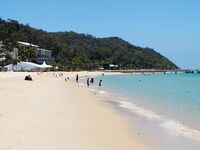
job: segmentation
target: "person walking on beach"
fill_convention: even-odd
[[[100,80],[99,83],[99,87],[101,87],[102,80]]]
[[[89,78],[87,78],[87,87],[89,87],[90,83],[89,82]]]
[[[76,82],[78,83],[79,78],[77,73],[76,78]]]

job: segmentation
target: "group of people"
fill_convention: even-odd
[[[92,85],[94,82],[94,78],[89,79],[88,77],[87,79],[87,87],[89,87],[91,83]],[[100,88],[102,84],[102,80],[100,80],[98,85],[99,85]]]
[[[91,78],[87,78],[87,87],[91,86],[90,85],[90,84],[94,84],[94,78],[89,79]],[[28,76],[25,76],[25,80],[32,81],[32,77],[30,75],[26,75]],[[58,75],[53,72],[53,76],[57,77],[60,76],[58,77],[63,77],[63,73],[59,73]],[[78,84],[79,80],[79,76],[77,73],[76,77],[76,81]],[[102,85],[102,80],[100,80],[98,84],[99,87],[103,86]],[[66,79],[65,77],[65,82],[70,79],[69,78],[68,76]]]
[[[65,77],[65,82],[67,82],[67,80],[71,79],[68,77],[66,79]]]
[[[25,76],[25,80],[28,81],[32,81],[32,77],[30,75],[26,75],[28,76]]]
[[[62,73],[55,74],[53,71],[53,76],[58,77],[63,77],[65,75]]]
[[[89,87],[91,83],[92,85],[94,82],[94,78],[89,79],[91,78],[87,78],[87,87]],[[79,80],[79,77],[77,73],[76,77],[76,81],[78,84]],[[98,85],[99,85],[100,88],[102,85],[102,80],[100,80]]]
[[[37,75],[42,75],[43,73],[44,72],[37,71]]]

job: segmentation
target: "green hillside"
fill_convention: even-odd
[[[21,24],[14,20],[6,20],[0,19],[0,41],[3,41],[4,44],[12,45],[15,41],[19,41],[28,42],[39,46],[46,49],[52,50],[54,59],[53,63],[63,69],[72,69],[76,70],[89,69],[96,69],[100,66],[106,66],[109,64],[114,64],[119,65],[121,69],[177,69],[178,67],[172,62],[168,59],[152,49],[148,48],[144,48],[137,46],[131,44],[118,37],[101,38],[97,38],[91,35],[87,34],[80,34],[73,32],[48,32],[38,29],[33,28],[28,25]]]

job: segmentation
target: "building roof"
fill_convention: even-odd
[[[39,46],[26,42],[24,42],[18,41],[18,43],[26,46],[30,46],[34,47],[39,48]]]
[[[48,52],[52,52],[53,51],[42,48],[39,48],[36,50],[40,50]]]

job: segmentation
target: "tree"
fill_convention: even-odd
[[[135,46],[124,40],[118,37],[101,38],[97,38],[93,36],[86,34],[79,34],[75,32],[49,32],[38,29],[33,28],[28,25],[19,24],[17,21],[11,19],[6,21],[0,18],[0,41],[4,42],[7,50],[11,52],[16,45],[15,41],[20,41],[32,43],[46,49],[49,49],[53,51],[54,63],[60,64],[63,68],[68,68],[69,65],[74,69],[99,68],[96,66],[103,66],[111,63],[114,64],[119,65],[124,69],[132,68],[137,69],[141,68],[146,69],[154,68],[155,69],[177,69],[178,67],[171,61],[154,50],[150,48],[144,48],[137,46]],[[24,60],[27,58],[30,60],[34,60],[35,55],[33,51],[26,48],[23,48],[19,50],[20,52],[20,59]]]
[[[5,38],[3,42],[4,48],[5,50],[9,52],[12,52],[15,47],[16,49],[17,45],[17,41],[16,43],[15,39],[10,38],[6,38],[6,40]]]
[[[30,46],[31,47],[19,47],[18,56],[19,56],[19,60],[24,61],[34,61],[36,57],[36,49],[35,48]]]

